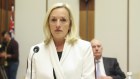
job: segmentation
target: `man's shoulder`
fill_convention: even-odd
[[[113,57],[103,57],[103,60],[117,60],[117,58]]]
[[[12,45],[18,45],[17,39],[16,41],[13,37],[10,42]]]

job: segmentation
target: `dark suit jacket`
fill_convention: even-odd
[[[116,58],[113,58],[103,57],[103,62],[106,74],[106,75],[114,77],[112,78],[115,79],[125,79],[126,77],[124,73],[119,66],[119,63],[118,63]]]

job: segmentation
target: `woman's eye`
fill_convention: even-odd
[[[58,21],[55,19],[51,19],[52,22]]]
[[[61,22],[66,22],[68,20],[64,19],[60,19]]]

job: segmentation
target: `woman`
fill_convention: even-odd
[[[30,51],[30,54],[28,60],[28,65],[26,77],[25,79],[95,79],[94,76],[94,60],[91,45],[89,42],[82,40],[78,38],[78,33],[74,24],[74,20],[70,9],[67,4],[59,3],[57,3],[49,10],[45,18],[44,28],[45,40],[45,41],[32,47]]]

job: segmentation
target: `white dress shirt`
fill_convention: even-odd
[[[103,62],[103,58],[102,57],[98,60],[94,60],[99,63],[96,63],[96,70],[97,68],[97,64],[99,64],[99,68],[100,72],[99,70],[100,74],[99,72],[100,76],[106,76],[106,75]],[[97,72],[96,71],[96,73],[97,73]]]

